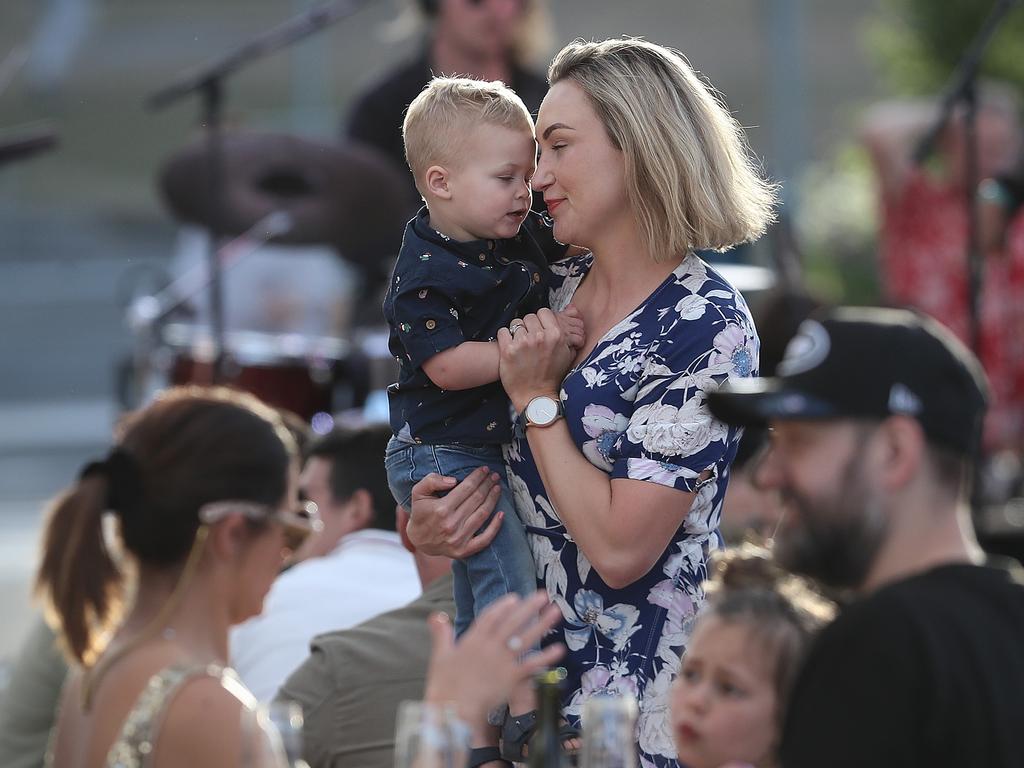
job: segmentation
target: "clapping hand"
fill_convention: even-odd
[[[461,718],[468,723],[485,723],[488,711],[507,700],[514,687],[532,677],[561,658],[565,651],[564,645],[554,644],[537,651],[531,650],[562,617],[557,605],[550,604],[545,593],[539,592],[526,599],[508,594],[490,605],[478,616],[456,645],[451,624],[445,614],[435,614],[430,620],[433,650],[428,670],[425,698],[428,702],[454,702]]]

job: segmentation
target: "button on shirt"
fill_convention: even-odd
[[[511,436],[508,400],[499,382],[464,390],[442,390],[433,383],[422,369],[423,363],[439,353],[467,341],[489,342],[513,319],[547,306],[548,261],[563,257],[566,248],[556,242],[539,215],[531,213],[515,239],[458,242],[445,237],[431,228],[425,207],[408,225],[383,308],[390,330],[389,348],[400,363],[399,381],[389,387],[390,419],[394,434],[406,442],[489,444],[507,442]]]

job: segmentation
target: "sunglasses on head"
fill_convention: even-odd
[[[199,518],[202,523],[209,525],[224,519],[231,514],[239,514],[253,522],[275,521],[284,527],[286,546],[293,551],[299,548],[309,536],[323,529],[323,524],[316,504],[310,501],[299,501],[294,506],[287,509],[274,508],[267,505],[244,501],[229,500],[209,503],[199,509]]]

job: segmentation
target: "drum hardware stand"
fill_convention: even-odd
[[[963,103],[965,110],[965,188],[967,211],[967,249],[966,260],[969,346],[981,360],[981,305],[984,286],[984,257],[981,252],[977,188],[979,171],[977,136],[977,75],[983,57],[989,44],[1005,17],[1018,0],[996,0],[989,15],[954,69],[941,102],[938,118],[924,135],[916,147],[912,158],[915,165],[922,165],[933,152],[936,143],[958,104]],[[980,513],[984,503],[980,479],[984,472],[985,458],[979,446],[973,459],[973,475],[976,480],[973,485],[971,507],[976,517]]]
[[[195,72],[184,75],[175,82],[152,94],[145,103],[152,110],[162,109],[192,93],[199,93],[202,101],[202,125],[206,130],[208,165],[207,179],[212,211],[208,227],[209,237],[208,256],[209,272],[208,287],[211,333],[213,348],[213,384],[223,380],[225,358],[223,288],[218,249],[225,225],[224,172],[222,145],[222,126],[224,82],[229,75],[239,70],[248,63],[301,40],[355,13],[371,0],[335,0],[316,7],[278,26],[242,45],[234,51]]]
[[[983,289],[983,256],[980,249],[977,189],[979,171],[977,137],[977,75],[984,54],[998,28],[1017,0],[997,0],[992,10],[952,73],[941,102],[938,117],[921,139],[913,154],[914,165],[922,165],[929,157],[958,104],[964,104],[966,158],[965,179],[968,230],[966,259],[969,338],[970,349],[980,357],[980,343],[981,339],[980,308]]]
[[[126,324],[143,342],[137,346],[134,365],[136,386],[134,402],[142,402],[144,387],[138,386],[148,375],[159,335],[158,330],[172,313],[185,306],[202,291],[208,288],[215,275],[220,276],[244,260],[274,238],[288,233],[295,222],[287,212],[277,211],[262,218],[245,232],[221,246],[215,253],[217,269],[212,271],[204,264],[196,265],[155,294],[141,296],[132,301],[127,311]],[[222,373],[227,360],[225,346],[214,341],[214,360],[221,359]]]

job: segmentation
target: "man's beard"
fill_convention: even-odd
[[[813,500],[787,489],[780,491],[783,501],[795,508],[798,518],[788,527],[783,525],[776,537],[774,549],[777,562],[788,570],[806,575],[835,590],[857,589],[864,583],[880,549],[888,529],[888,520],[863,471],[865,452],[863,442],[846,465],[840,485],[830,499]]]

